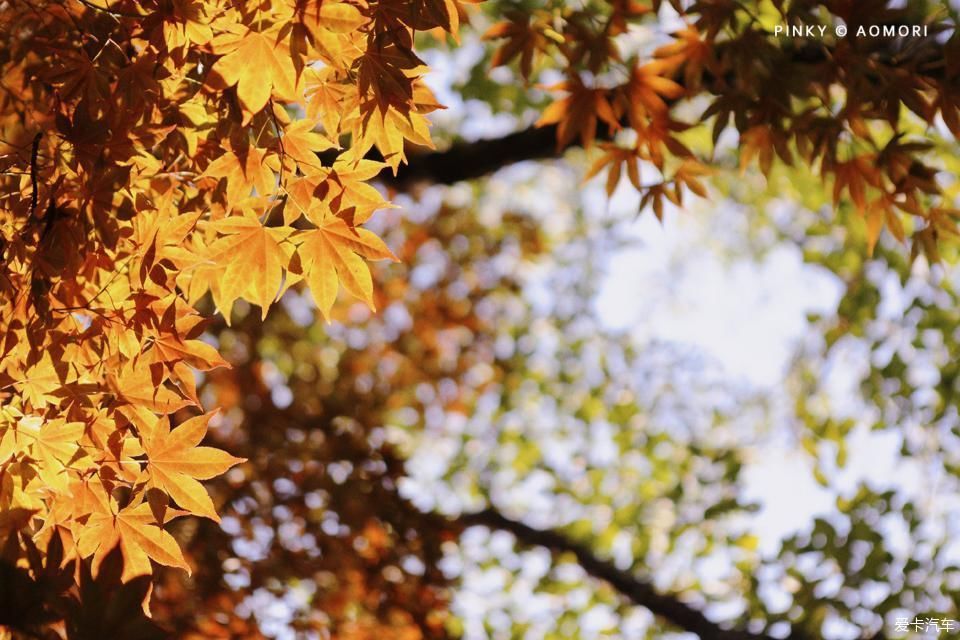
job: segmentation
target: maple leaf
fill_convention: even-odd
[[[319,70],[309,69],[306,75],[306,95],[308,102],[306,114],[308,118],[320,121],[326,134],[333,139],[338,138],[341,131],[341,124],[345,117],[359,102],[359,94],[356,86],[333,67],[326,67]]]
[[[67,473],[68,465],[79,452],[79,440],[84,431],[85,423],[60,420],[44,421],[36,416],[20,420],[20,435],[29,435],[33,442],[29,449],[30,455],[37,463],[37,471],[41,479],[51,488],[65,490],[69,477]]]
[[[146,361],[151,363],[156,362],[167,363],[173,365],[179,362],[184,362],[194,368],[205,371],[223,366],[229,366],[214,347],[200,340],[194,339],[182,339],[173,334],[161,334],[154,339],[150,350],[146,352],[150,356]]]
[[[741,172],[751,162],[754,157],[758,157],[761,170],[765,174],[769,174],[775,153],[788,165],[793,161],[783,133],[765,125],[757,125],[742,133],[742,139]]]
[[[64,387],[71,378],[68,365],[62,362],[54,363],[50,353],[44,353],[39,361],[25,372],[24,378],[16,382],[16,387],[30,405],[38,409],[58,402],[57,395],[58,391]]]
[[[596,136],[598,119],[606,123],[615,132],[620,126],[617,116],[607,96],[609,92],[604,89],[588,88],[577,78],[555,85],[551,89],[568,91],[570,95],[552,103],[544,111],[536,126],[557,124],[557,150],[567,147],[578,134],[584,147],[590,147]]]
[[[206,323],[203,317],[190,308],[174,299],[174,303],[166,307],[160,319],[152,339],[148,339],[143,351],[145,362],[149,364],[160,363],[166,364],[176,372],[178,365],[188,366],[203,371],[230,366],[220,355],[214,347],[197,338]],[[159,300],[156,306],[163,306]]]
[[[323,135],[314,130],[314,122],[304,119],[295,122],[286,128],[280,144],[282,152],[296,161],[303,173],[307,174],[323,167],[317,153],[337,146]]]
[[[426,31],[437,28],[450,33],[456,38],[459,25],[459,12],[454,0],[421,0],[408,5],[403,3],[381,3],[379,9],[389,23],[402,23],[417,31]]]
[[[273,192],[275,188],[275,178],[270,161],[276,161],[273,157],[268,159],[265,151],[255,148],[248,147],[238,150],[229,150],[210,163],[203,175],[207,176],[226,179],[226,192],[228,203],[235,204],[251,195],[251,191],[254,187],[260,195],[267,195]]]
[[[215,63],[212,69],[210,82],[215,86],[227,87],[236,85],[238,98],[244,113],[244,124],[248,123],[254,114],[262,110],[273,95],[282,100],[291,101],[296,99],[298,76],[288,44],[277,34],[249,30],[243,34],[229,34],[215,39],[214,51],[226,54]]]
[[[79,528],[76,545],[81,558],[93,555],[93,566],[95,575],[103,560],[111,550],[119,545],[124,560],[121,581],[127,582],[137,576],[152,574],[151,560],[164,565],[184,569],[190,575],[190,570],[175,539],[158,523],[149,503],[131,504],[119,510],[115,500],[108,495],[101,485],[88,485],[84,494],[88,501],[90,512],[84,525]]]
[[[682,66],[684,74],[683,88],[687,91],[694,91],[700,87],[704,70],[714,66],[711,59],[712,51],[711,43],[704,39],[702,35],[697,29],[689,26],[673,34],[674,41],[657,49],[654,53],[655,57],[663,60],[672,69]],[[664,84],[661,89],[668,89],[673,93],[676,89]]]
[[[834,203],[839,204],[843,190],[847,190],[858,212],[863,213],[867,208],[867,189],[872,186],[877,189],[882,189],[882,179],[876,164],[876,155],[869,153],[857,156],[847,161],[836,163],[833,168],[835,178],[833,191]]]
[[[334,166],[327,180],[330,190],[328,198],[331,210],[335,210],[338,216],[347,221],[349,226],[354,227],[367,221],[376,210],[394,206],[385,200],[382,194],[368,182],[382,170],[384,163],[364,159],[353,160],[350,153],[343,155]]]
[[[632,127],[638,130],[643,129],[649,119],[663,119],[668,111],[667,100],[676,100],[684,94],[685,88],[664,75],[671,71],[671,60],[657,60],[641,66],[635,67],[627,84],[624,89],[629,107],[627,111]]]
[[[606,152],[591,166],[583,180],[588,180],[598,174],[605,167],[609,166],[606,185],[607,195],[611,197],[621,178],[622,166],[626,166],[628,178],[637,190],[642,190],[642,185],[640,179],[639,160],[635,149],[623,148],[611,143],[602,143],[601,148]]]
[[[108,384],[120,400],[129,404],[142,406],[158,413],[169,414],[192,404],[190,400],[183,397],[179,392],[172,389],[164,384],[166,377],[161,366],[157,365],[147,366],[142,364],[130,363],[118,372],[108,374]]]
[[[401,111],[389,105],[386,109],[378,109],[371,101],[362,110],[362,134],[351,149],[356,155],[374,146],[378,148],[386,164],[392,168],[395,175],[401,163],[406,162],[405,145],[408,142],[430,149],[434,147],[430,137],[428,120],[423,114],[411,109]],[[420,92],[415,88],[414,92],[415,100]]]
[[[140,286],[146,286],[151,279],[161,286],[166,285],[167,275],[165,259],[172,259],[176,261],[181,251],[180,246],[195,227],[200,214],[181,215],[168,206],[156,212],[144,212],[134,220],[134,237],[141,250],[138,254],[139,264],[134,263],[132,271],[138,274]]]
[[[295,239],[298,245],[297,252],[302,264],[305,280],[318,307],[328,322],[341,282],[346,290],[373,308],[373,287],[369,269],[364,260],[397,259],[383,241],[370,231],[360,228],[352,229],[342,220],[332,215],[322,220],[316,229],[298,233]]]
[[[223,473],[235,465],[245,461],[218,449],[199,445],[207,431],[209,420],[216,412],[212,412],[186,420],[171,432],[167,418],[159,420],[151,431],[143,435],[143,443],[147,458],[147,469],[152,485],[168,494],[180,507],[197,515],[219,521],[211,499],[198,479],[208,479]]]
[[[358,29],[364,24],[364,17],[358,8],[350,4],[333,0],[325,0],[317,5],[315,12],[305,8],[300,16],[303,23],[307,25],[312,31],[325,30],[334,33],[348,33]]]
[[[508,20],[496,24],[489,28],[483,35],[483,40],[506,39],[505,43],[496,50],[491,61],[491,66],[495,67],[508,64],[516,57],[520,55],[520,68],[522,76],[527,79],[531,76],[534,60],[537,53],[545,49],[548,41],[544,34],[545,26],[539,21],[531,20],[531,16],[523,12],[517,12],[510,15]]]
[[[424,63],[409,49],[394,41],[378,42],[365,52],[359,63],[358,78],[358,87],[361,95],[368,96],[383,111],[390,105],[403,112],[409,111],[414,95],[413,82],[412,77],[425,69]]]
[[[206,4],[198,0],[180,0],[171,4],[173,11],[170,15],[166,15],[162,26],[164,40],[170,50],[186,46],[192,43],[204,44],[210,41],[213,36],[212,30],[208,23]]]
[[[287,249],[280,245],[294,230],[289,227],[266,228],[254,217],[247,215],[226,218],[214,224],[214,228],[225,235],[210,246],[207,255],[216,285],[212,287],[218,308],[228,320],[234,300],[241,297],[260,306],[263,318],[280,292],[285,268],[292,253],[292,245]]]

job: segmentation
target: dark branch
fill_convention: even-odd
[[[702,612],[673,595],[661,594],[648,582],[626,571],[620,569],[610,562],[597,557],[587,546],[571,540],[558,531],[537,529],[507,517],[494,508],[488,508],[480,512],[461,515],[458,521],[466,526],[480,525],[512,533],[521,544],[546,547],[556,552],[573,554],[580,566],[590,575],[608,583],[633,603],[647,609],[657,616],[684,630],[695,634],[703,640],[775,640],[772,636],[734,629],[726,629],[706,617]],[[789,636],[791,640],[804,640],[805,636],[794,631]]]
[[[410,154],[408,163],[400,166],[396,177],[387,170],[379,178],[392,187],[402,190],[418,183],[427,183],[448,185],[463,181],[482,177],[517,162],[558,157],[562,154],[557,148],[556,125],[532,127],[495,139],[483,139],[473,142],[460,142],[443,151],[415,154]],[[601,123],[598,127],[597,138],[606,139],[610,134],[607,127]]]
[[[560,157],[563,150],[557,150],[556,125],[541,127],[534,126],[499,138],[456,143],[444,150],[438,151],[408,150],[408,163],[399,165],[398,174],[394,176],[391,169],[385,167],[378,179],[393,188],[404,191],[419,183],[450,185],[462,181],[483,177],[504,167],[523,161]],[[333,165],[339,153],[336,149],[317,153],[322,164],[326,166]],[[602,140],[610,137],[609,128],[603,123],[598,123],[597,138]],[[366,155],[371,160],[383,160],[375,148]]]

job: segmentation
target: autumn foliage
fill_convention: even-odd
[[[235,322],[234,306],[257,305],[261,321],[288,290],[306,291],[325,320],[344,316],[337,297],[358,299],[374,310],[398,291],[378,292],[368,263],[399,258],[367,224],[377,211],[393,206],[375,183],[400,184],[406,167],[433,156],[429,114],[442,107],[423,81],[428,69],[414,46],[425,36],[452,48],[476,6],[458,0],[94,0],[0,2],[0,185],[0,545],[5,561],[36,578],[66,569],[69,579],[56,593],[78,586],[91,592],[102,574],[115,578],[114,592],[146,608],[156,565],[195,570],[169,526],[176,519],[218,519],[219,508],[201,482],[242,472],[248,460],[201,443],[220,421],[218,397],[203,398],[197,384],[226,374],[228,362],[203,332]],[[586,178],[603,173],[610,196],[625,177],[658,218],[690,194],[707,197],[706,179],[718,169],[707,150],[691,141],[690,131],[706,125],[712,145],[735,129],[741,171],[802,163],[829,183],[834,207],[851,206],[867,229],[864,253],[873,250],[883,229],[935,260],[941,237],[955,233],[951,188],[936,181],[928,144],[911,132],[939,118],[946,130],[960,136],[960,68],[950,56],[943,65],[930,51],[960,51],[956,34],[945,44],[872,42],[785,43],[772,40],[756,18],[732,2],[671,2],[685,24],[650,52],[624,51],[633,26],[655,20],[662,3],[621,0],[576,8],[557,3],[529,10],[507,6],[480,36],[492,49],[489,65],[516,68],[521,81],[547,94],[535,131],[551,130],[548,149],[518,151],[546,158],[578,144],[591,152]],[[862,15],[903,17],[873,0],[870,12],[852,2],[825,2],[830,15],[855,25]],[[479,325],[448,301],[429,301],[423,316]],[[807,17],[814,2],[774,2],[784,21]],[[565,79],[547,86],[536,83],[545,68]],[[351,567],[349,583],[363,593],[363,573]],[[404,259],[412,259],[423,238],[411,238]],[[369,524],[370,540],[385,538],[384,530]],[[426,589],[403,596],[423,601]]]
[[[324,315],[329,316],[340,287],[374,307],[373,285],[366,261],[395,258],[383,241],[361,226],[387,202],[368,182],[386,165],[395,169],[404,159],[404,143],[431,144],[425,114],[438,106],[420,80],[425,68],[411,49],[414,32],[439,28],[456,35],[459,9],[455,2],[324,2],[224,3],[183,1],[102,6],[83,2],[14,5],[4,9],[2,128],[5,193],[1,212],[3,265],[0,281],[0,333],[2,337],[0,445],[0,534],[15,561],[20,539],[44,549],[58,537],[63,561],[92,558],[93,576],[108,553],[118,546],[123,556],[123,581],[152,572],[151,561],[191,571],[176,541],[163,527],[174,518],[191,515],[218,520],[216,508],[201,483],[245,461],[201,444],[214,411],[172,426],[169,416],[190,406],[200,410],[194,373],[228,366],[213,347],[197,338],[206,324],[193,305],[209,292],[227,324],[238,298],[259,305],[264,316],[281,293],[303,280]],[[324,166],[316,152],[338,149],[334,163]],[[375,147],[383,161],[365,159]]]

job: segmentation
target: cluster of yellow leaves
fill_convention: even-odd
[[[124,580],[151,572],[151,561],[188,570],[188,564],[166,524],[182,514],[218,519],[216,507],[201,482],[244,462],[220,450],[201,445],[213,413],[200,414],[195,373],[229,365],[202,336],[207,321],[194,308],[208,291],[227,324],[237,299],[259,305],[263,315],[287,288],[305,282],[324,317],[331,318],[340,287],[374,307],[374,293],[367,260],[395,259],[389,248],[362,224],[388,203],[370,183],[385,167],[395,170],[405,160],[404,145],[431,145],[425,114],[439,106],[420,79],[426,69],[411,49],[415,30],[457,31],[460,9],[454,0],[115,1],[108,6],[74,1],[11,5],[0,18],[0,67],[6,91],[0,97],[0,184],[0,513],[18,515],[1,520],[0,545],[16,551],[17,541],[32,537],[41,549],[54,534],[65,544],[64,560],[92,558],[94,569],[117,546],[124,557]],[[375,146],[383,162],[365,159]]]

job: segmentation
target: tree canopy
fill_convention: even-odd
[[[654,637],[684,630],[705,639],[903,637],[900,618],[960,619],[956,489],[960,468],[957,231],[960,41],[953,7],[923,0],[546,0],[5,0],[0,20],[0,636],[53,638],[243,638]],[[837,307],[812,317],[775,394],[730,380],[695,352],[612,329],[594,304],[608,258],[630,243],[637,216],[663,220],[714,215],[711,235],[754,257],[787,245],[840,284]],[[786,434],[836,505],[780,541],[775,554],[759,549],[745,469],[771,433]],[[901,462],[933,482],[929,504],[916,504],[905,487],[843,486],[843,468],[861,430],[894,436]],[[456,599],[490,566],[499,592],[477,622]],[[910,35],[858,35],[858,28],[906,24]],[[810,36],[784,35],[783,26],[822,25]],[[542,617],[509,600],[546,605]],[[846,371],[845,397],[829,372]]]

